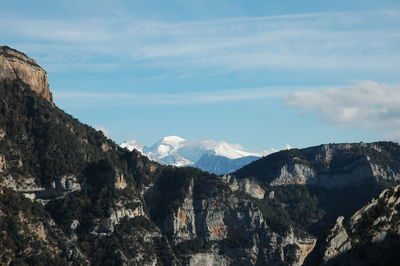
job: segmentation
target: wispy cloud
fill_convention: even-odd
[[[282,149],[272,148],[265,150],[259,153],[263,156],[266,156],[273,153],[283,150],[289,150],[294,148],[294,147],[288,144],[286,144]]]
[[[102,93],[80,92],[62,92],[54,91],[54,97],[56,102],[63,102],[71,104],[79,102],[79,105],[86,106],[81,104],[84,103],[100,106],[101,105],[130,105],[134,104],[157,105],[167,105],[171,104],[175,105],[200,104],[236,101],[260,100],[272,98],[280,98],[287,94],[289,90],[293,90],[293,88],[265,87],[267,88],[252,88],[232,90],[223,90],[187,93]]]
[[[94,127],[96,128],[95,129],[99,131],[103,132],[104,135],[109,138],[113,138],[112,137],[111,131],[107,128],[103,126],[98,125]]]
[[[208,67],[232,70],[253,68],[302,69],[384,69],[393,71],[400,60],[399,44],[400,40],[400,10],[380,10],[375,11],[341,12],[306,14],[250,18],[238,18],[180,23],[170,23],[154,21],[139,21],[130,19],[62,20],[37,20],[6,17],[0,20],[0,31],[5,39],[12,40],[20,46],[26,45],[29,49],[40,49],[41,45],[46,46],[51,53],[65,55],[65,61],[71,64],[91,64],[94,56],[109,56],[111,61],[130,64],[137,63],[144,65],[170,67]],[[48,64],[55,62],[51,55],[46,58]]]
[[[400,139],[400,100],[400,86],[395,86],[369,81],[360,81],[347,86],[337,87],[331,87],[315,90],[294,92],[285,97],[286,103],[291,106],[300,107],[313,112],[318,116],[329,123],[364,128],[370,128],[377,129],[384,132],[385,137]]]

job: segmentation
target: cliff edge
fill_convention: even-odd
[[[0,46],[0,79],[8,79],[12,80],[19,79],[26,83],[30,86],[32,90],[46,99],[50,102],[52,102],[52,95],[49,88],[48,81],[47,72],[42,68],[32,59],[25,55],[25,54],[6,46]]]

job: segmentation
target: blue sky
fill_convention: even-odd
[[[155,1],[84,0],[78,1],[17,1],[3,0],[0,15],[0,30],[2,43],[23,51],[33,58],[48,71],[51,88],[57,105],[82,121],[95,127],[107,129],[115,141],[135,139],[148,145],[167,135],[177,135],[187,138],[208,138],[241,144],[248,150],[256,152],[273,148],[282,148],[286,144],[303,147],[324,143],[387,140],[399,140],[400,133],[400,1],[376,1],[361,0],[347,1],[260,1],[229,0]]]

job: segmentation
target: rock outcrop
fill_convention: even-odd
[[[343,225],[344,216],[339,216],[334,227],[330,232],[329,236],[327,237],[326,252],[325,250],[323,261],[325,262],[351,249],[352,246],[351,241],[347,232],[347,231]]]
[[[0,265],[109,265],[302,265],[314,252],[321,263],[331,263],[368,246],[367,251],[377,247],[379,252],[367,252],[385,258],[384,248],[390,247],[396,251],[393,239],[399,236],[399,187],[386,191],[350,218],[351,214],[371,198],[370,190],[378,195],[382,184],[391,184],[398,181],[400,170],[400,148],[398,144],[390,143],[321,145],[307,149],[283,151],[264,157],[230,176],[219,176],[190,167],[163,166],[144,157],[136,150],[130,151],[121,148],[98,131],[81,123],[54,106],[48,89],[46,73],[32,60],[21,53],[6,47],[1,47],[0,72]],[[322,245],[315,247],[318,237],[341,215],[328,237],[318,239]],[[321,234],[314,234],[312,227],[322,221],[326,226]],[[356,197],[358,184],[368,183],[361,199]],[[331,216],[334,220],[323,220],[323,216]],[[341,214],[342,208],[347,210],[348,214]]]
[[[342,188],[354,185],[359,185],[368,182],[374,182],[387,181],[396,182],[400,180],[400,168],[396,165],[400,159],[399,155],[392,149],[399,145],[394,143],[376,142],[378,143],[327,144],[303,149],[296,149],[281,151],[258,160],[244,167],[233,174],[239,179],[253,177],[264,183],[272,186],[289,185],[309,185],[322,187],[330,189]]]
[[[173,236],[174,241],[177,243],[187,240],[191,240],[197,237],[196,230],[195,221],[195,212],[193,204],[193,190],[194,184],[192,179],[189,186],[187,193],[181,205],[177,209],[177,210],[172,212],[164,219],[162,227],[165,233]]]
[[[246,179],[237,179],[233,176],[229,175],[224,175],[223,177],[222,175],[222,180],[228,184],[232,191],[239,191],[257,199],[263,199],[265,195],[265,190],[260,186],[256,180],[250,179],[244,178]]]
[[[316,241],[314,237],[303,232],[303,236],[294,233],[294,229],[284,234],[274,232],[268,225],[263,215],[250,199],[238,197],[237,192],[245,193],[255,199],[264,198],[265,192],[254,180],[229,180],[229,176],[219,177],[214,176],[208,180],[202,180],[195,177],[189,181],[183,197],[160,223],[162,230],[179,248],[196,246],[203,247],[198,250],[194,250],[185,255],[181,254],[192,265],[251,265],[264,264],[279,265],[284,262],[290,265],[301,265],[306,257],[314,248]],[[158,183],[147,198],[154,213],[158,208],[150,203],[161,201],[168,205],[163,196],[163,189]],[[198,243],[207,243],[207,248]],[[179,201],[171,199],[174,204]]]
[[[324,242],[319,248],[320,256],[324,264],[341,264],[345,261],[347,265],[364,265],[365,262],[373,263],[376,262],[381,265],[394,265],[390,262],[398,256],[398,247],[400,236],[400,215],[399,211],[400,203],[400,185],[390,189],[384,190],[377,199],[374,200],[359,210],[346,222],[343,217],[339,217],[335,225],[330,231]]]
[[[47,73],[44,69],[39,66],[35,61],[24,54],[18,51],[13,49],[6,46],[0,46],[0,79],[8,79],[10,80],[19,79],[29,85],[31,89],[52,103],[52,95],[49,89]]]

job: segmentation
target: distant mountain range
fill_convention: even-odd
[[[166,136],[149,147],[143,145],[135,140],[123,142],[120,146],[131,151],[135,149],[139,151],[150,159],[166,165],[183,166],[194,166],[206,171],[217,174],[226,174],[236,170],[249,163],[257,159],[261,158],[264,154],[244,151],[240,145],[207,139],[197,140],[188,140],[178,136]]]

